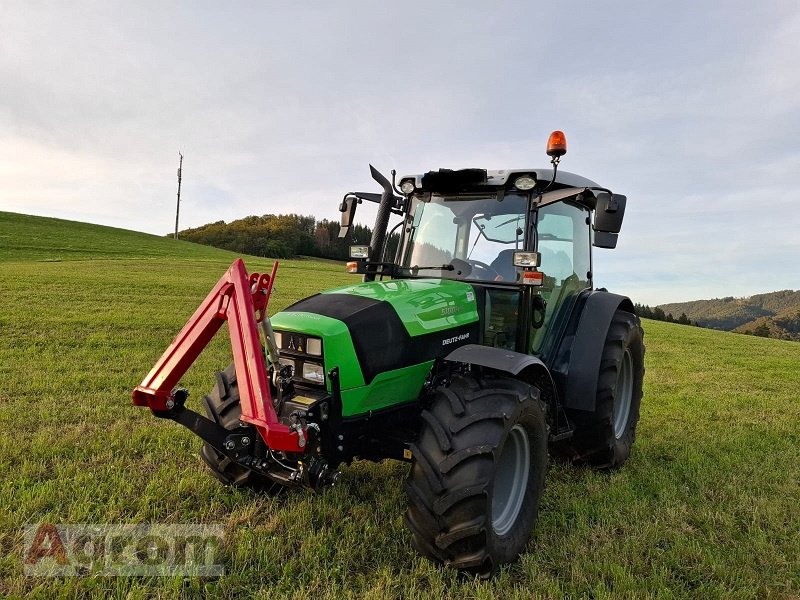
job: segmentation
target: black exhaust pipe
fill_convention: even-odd
[[[364,281],[374,281],[376,276],[378,265],[383,259],[383,252],[390,215],[395,200],[392,186],[387,178],[370,164],[371,177],[383,188],[370,243],[369,263],[366,268],[366,272],[364,276]]]

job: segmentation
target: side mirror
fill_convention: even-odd
[[[343,200],[339,207],[341,213],[340,224],[340,228],[338,237],[342,238],[346,237],[353,222],[356,210],[356,207],[360,200],[354,196],[346,196]]]
[[[617,194],[611,194],[603,192],[596,195],[596,204],[593,229],[597,232],[604,232],[616,234],[620,232],[624,216],[626,204],[626,196]]]
[[[618,234],[602,231],[595,231],[593,234],[593,246],[601,248],[612,249],[616,247],[618,239]]]

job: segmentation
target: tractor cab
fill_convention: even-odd
[[[375,245],[352,247],[351,256],[358,259],[347,266],[351,272],[364,273],[366,281],[384,277],[453,279],[468,282],[476,289],[483,312],[481,344],[539,356],[549,365],[557,348],[550,341],[561,338],[555,334],[563,329],[580,292],[592,289],[592,246],[614,248],[624,214],[626,199],[579,175],[558,171],[558,160],[567,149],[561,133],[562,148],[554,150],[552,136],[547,152],[553,156],[553,169],[489,170],[478,169],[442,170],[400,178],[399,190],[373,169],[373,176],[388,189],[391,212],[402,217],[397,227],[400,237],[395,256],[386,256],[386,239],[377,232],[381,252],[375,252]],[[344,234],[360,199],[380,201],[378,194],[350,194],[342,204]],[[381,225],[379,214],[376,231]]]

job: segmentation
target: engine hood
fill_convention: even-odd
[[[345,312],[349,310],[356,311],[380,303],[387,303],[400,319],[410,336],[417,336],[478,321],[478,316],[474,290],[471,285],[459,281],[435,279],[388,280],[386,281],[362,283],[329,290],[319,295],[319,300],[326,303],[333,301],[340,303]]]
[[[369,383],[378,374],[426,362],[445,355],[457,347],[467,343],[477,343],[479,319],[475,291],[469,284],[460,281],[432,279],[412,279],[361,283],[329,290],[298,302],[272,317],[273,327],[323,335],[327,365],[333,357],[328,351],[346,330],[352,343],[365,383]],[[327,333],[320,328],[321,323],[328,323]]]

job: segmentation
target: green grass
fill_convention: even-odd
[[[800,357],[797,344],[655,322],[645,322],[647,350],[646,386],[638,437],[631,460],[620,470],[608,475],[556,462],[550,468],[538,527],[522,559],[488,582],[464,580],[421,559],[413,551],[402,522],[404,464],[355,464],[344,469],[342,486],[320,495],[296,491],[276,500],[222,487],[207,474],[197,454],[198,440],[186,430],[131,405],[129,395],[235,255],[192,244],[89,225],[0,213],[0,474],[0,595],[41,597],[269,597],[320,598],[331,597],[756,598],[797,598],[800,592]],[[147,578],[27,578],[21,570],[22,527],[36,523],[206,523],[226,526],[225,576],[215,579]],[[353,281],[334,262],[281,261],[272,311],[322,288]],[[230,360],[225,336],[219,336],[184,379],[195,400],[212,386],[214,372]],[[246,258],[250,270],[267,270],[271,261]]]
[[[4,212],[0,212],[0,260],[43,261],[59,262],[68,260],[109,259],[175,258],[186,259],[220,259],[223,255],[217,250],[206,246],[189,243],[173,244],[165,243],[165,238],[149,234],[85,223]]]

